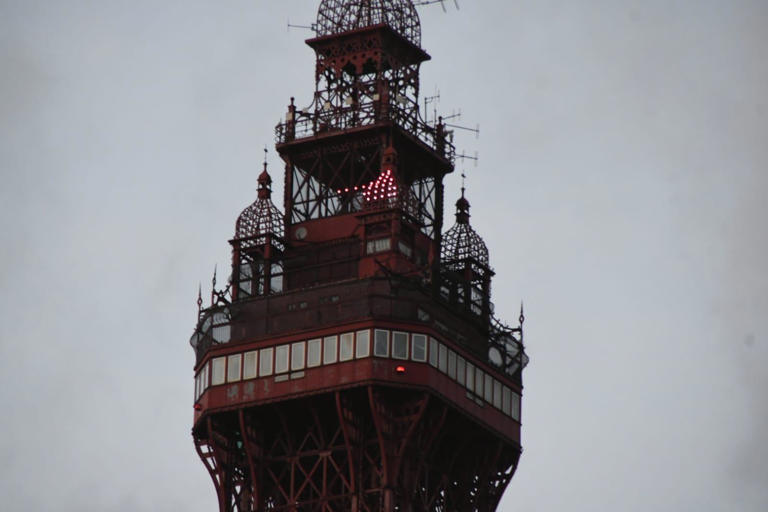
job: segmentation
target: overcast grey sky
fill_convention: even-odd
[[[602,0],[461,0],[461,11],[422,7],[423,43],[434,59],[422,68],[423,91],[440,90],[442,110],[462,109],[464,124],[481,124],[481,139],[460,136],[459,149],[480,152],[480,166],[467,168],[473,225],[487,241],[496,275],[493,291],[498,315],[514,322],[521,298],[526,302],[526,340],[532,361],[525,378],[523,461],[501,504],[504,511],[768,511],[768,34],[768,1]],[[308,32],[286,30],[286,21],[311,24],[319,2],[306,0],[67,0],[0,0],[0,458],[0,509],[84,511],[216,510],[214,489],[191,443],[193,352],[187,344],[195,319],[198,280],[207,292],[214,263],[226,269],[235,217],[254,197],[264,144],[273,144],[273,130],[291,95],[308,105],[313,88],[313,52],[302,43]],[[449,206],[460,187],[458,172],[447,180]],[[282,181],[273,155],[273,176]]]

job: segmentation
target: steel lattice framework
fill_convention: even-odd
[[[323,0],[320,6],[315,27],[318,37],[338,34],[381,24],[387,25],[403,36],[414,45],[421,46],[421,28],[418,14],[411,0],[360,0],[356,1],[338,0]]]
[[[523,346],[522,309],[519,327],[508,327],[495,318],[490,298],[492,275],[487,246],[469,223],[469,204],[463,193],[457,204],[456,225],[443,235],[444,177],[452,172],[455,153],[451,135],[441,118],[429,126],[419,112],[419,70],[430,57],[422,48],[419,19],[412,0],[322,0],[314,37],[306,42],[316,54],[315,92],[307,108],[299,108],[292,97],[284,119],[276,128],[276,150],[284,164],[284,213],[273,204],[266,164],[259,180],[258,198],[238,216],[232,246],[232,277],[224,291],[213,289],[209,308],[198,295],[198,320],[190,342],[195,352],[195,413],[191,437],[215,487],[221,512],[494,512],[521,456],[520,431],[523,369],[529,361]]]

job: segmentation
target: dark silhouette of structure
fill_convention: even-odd
[[[420,46],[420,22],[412,0],[322,0],[313,38],[306,42],[317,55],[315,98],[309,108],[299,109],[292,98],[284,122],[276,128],[276,149],[285,164],[284,213],[273,205],[267,164],[258,179],[258,199],[238,217],[232,243],[232,276],[225,290],[212,292],[211,306],[204,309],[199,296],[199,320],[191,340],[196,356],[194,444],[215,485],[221,511],[494,511],[520,457],[521,372],[527,362],[522,343],[522,310],[518,328],[509,328],[495,319],[490,298],[492,272],[486,246],[470,225],[469,204],[463,193],[456,203],[456,224],[443,235],[443,177],[453,171],[454,150],[451,134],[441,120],[429,126],[419,112],[419,68],[430,57]]]

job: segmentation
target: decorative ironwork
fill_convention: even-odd
[[[499,441],[489,433],[478,432],[464,416],[425,393],[367,387],[343,391],[303,400],[222,414],[215,421],[210,418],[193,432],[196,448],[215,485],[221,511],[243,512],[272,511],[340,512],[344,511],[373,512],[400,510],[485,512],[494,510],[517,467],[521,449]]]
[[[283,238],[284,220],[283,213],[274,205],[271,199],[271,188],[272,180],[267,171],[267,165],[265,161],[263,171],[258,178],[258,197],[252,204],[245,208],[236,221],[235,239],[241,241],[241,248],[245,248],[266,243],[266,239],[268,235],[279,238]]]
[[[382,24],[387,25],[416,46],[420,46],[421,40],[421,27],[418,14],[411,0],[360,0],[356,1],[342,0],[323,0],[320,5],[315,28],[318,37],[340,34],[371,26]]]
[[[487,247],[482,238],[474,231],[469,222],[469,212],[470,204],[464,196],[464,191],[462,187],[462,196],[457,202],[456,224],[443,235],[443,242],[441,254],[441,261],[445,266],[454,270],[462,270],[467,262],[478,264],[485,267],[489,267],[489,255]]]

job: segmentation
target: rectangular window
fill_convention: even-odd
[[[475,368],[473,364],[467,362],[466,373],[466,386],[468,390],[474,392],[475,374]]]
[[[242,357],[241,354],[237,354],[228,356],[227,373],[227,382],[235,382],[240,380],[241,376],[241,361]]]
[[[431,366],[436,367],[438,366],[438,343],[436,339],[430,337],[429,354],[429,362]]]
[[[426,335],[420,334],[412,334],[412,359],[415,361],[426,362],[427,356]]]
[[[307,366],[310,368],[316,367],[321,365],[322,361],[322,340],[318,338],[319,339],[308,340],[307,357]]]
[[[484,398],[486,402],[492,403],[493,395],[493,379],[490,374],[485,374],[484,389]]]
[[[200,395],[200,386],[201,376],[202,375],[198,374],[195,377],[195,392],[194,399],[196,402]]]
[[[376,329],[374,339],[374,355],[377,357],[389,357],[389,331]]]
[[[506,415],[511,415],[511,390],[508,386],[503,386],[502,410]]]
[[[331,364],[337,362],[337,336],[329,336],[324,338],[323,364]]]
[[[465,385],[466,379],[466,361],[462,356],[457,356],[457,377],[456,375],[457,380],[461,385]]]
[[[258,359],[258,352],[256,351],[245,352],[244,358],[243,371],[243,379],[252,379],[257,377],[258,371],[257,361]]]
[[[449,350],[448,355],[448,374],[450,378],[456,380],[457,365],[456,364],[456,354],[453,350]]]
[[[413,252],[412,248],[403,242],[399,240],[398,245],[399,251],[407,257],[411,259]]]
[[[225,375],[226,357],[220,357],[212,359],[212,385],[219,385],[225,383]]]
[[[259,355],[259,376],[262,377],[272,375],[273,371],[273,353],[274,349],[270,347],[270,348],[261,349]]]
[[[305,365],[305,342],[296,342],[291,345],[291,371],[296,371],[304,369]]]
[[[511,409],[511,414],[512,418],[519,422],[521,418],[521,396],[514,392],[512,392]]]
[[[350,332],[351,333],[345,333],[340,336],[339,357],[340,361],[348,361],[353,359],[354,355],[354,333]]]
[[[373,254],[382,252],[389,251],[391,247],[391,239],[387,238],[383,238],[385,239],[369,240],[367,243],[366,250],[367,254]]]
[[[477,367],[475,370],[475,387],[474,391],[476,395],[481,396],[483,395],[484,372]]]
[[[201,395],[209,386],[209,370],[210,366],[207,362],[203,369],[202,390]]]
[[[275,348],[275,373],[278,374],[287,372],[289,369],[289,345],[282,345]]]
[[[493,400],[493,404],[495,408],[501,409],[502,405],[502,384],[498,381],[494,379],[493,384],[494,391]]]
[[[370,356],[370,330],[362,330],[356,332],[356,358],[364,358]]]
[[[408,345],[408,334],[404,332],[400,332],[394,331],[392,334],[392,357],[398,359],[408,359],[409,348]]]
[[[438,368],[442,373],[447,373],[447,359],[448,350],[446,346],[442,344],[438,344],[439,349],[438,352]]]

